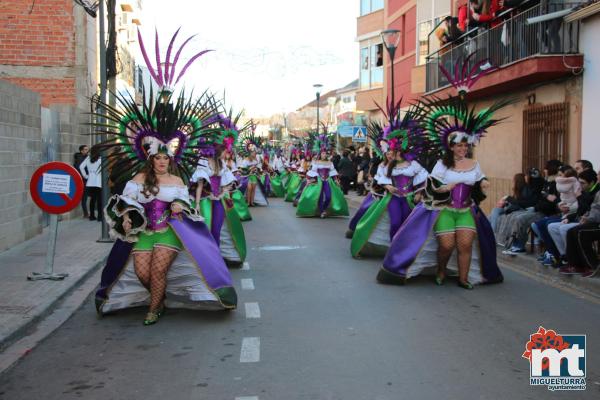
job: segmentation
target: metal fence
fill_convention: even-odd
[[[508,19],[490,29],[479,28],[468,32],[455,41],[441,48],[427,57],[426,66],[426,92],[432,92],[449,84],[444,75],[439,72],[439,65],[442,65],[453,75],[455,62],[462,59],[473,53],[477,53],[472,59],[473,64],[482,59],[489,59],[491,66],[503,66],[533,56],[543,54],[572,54],[578,52],[579,22],[565,23],[562,17],[536,23],[528,24],[527,19],[571,8],[582,3],[540,4]]]

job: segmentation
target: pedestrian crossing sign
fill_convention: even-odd
[[[352,141],[354,142],[361,143],[365,143],[367,140],[367,130],[365,126],[354,126],[353,129]]]

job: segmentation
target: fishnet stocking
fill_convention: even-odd
[[[458,253],[459,280],[465,284],[468,280],[468,275],[470,267],[472,254],[472,247],[476,232],[469,230],[462,229],[456,231],[456,242]]]
[[[152,256],[152,251],[145,251],[141,252],[134,252],[134,269],[137,276],[140,281],[144,287],[148,290],[150,290],[150,275]]]
[[[438,244],[438,254],[437,252],[438,265],[437,272],[438,276],[442,278],[445,277],[446,269],[447,264],[452,253],[454,249],[456,242],[455,235],[452,233],[448,233],[437,236]]]
[[[150,274],[150,294],[151,298],[150,305],[150,311],[154,312],[158,310],[164,298],[167,284],[167,272],[169,267],[177,255],[178,251],[161,247],[155,247],[152,253],[152,260]]]

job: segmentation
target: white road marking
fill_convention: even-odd
[[[235,400],[259,400],[259,397],[257,396],[246,396],[242,397],[235,397]]]
[[[241,279],[241,285],[243,290],[254,290],[255,288],[254,284],[253,279],[249,278],[243,278],[245,279]]]
[[[248,262],[244,262],[242,268],[242,270],[246,271],[250,270],[250,264]]]
[[[243,338],[240,357],[240,362],[243,363],[260,362],[260,337],[247,337]]]
[[[245,306],[246,318],[250,319],[251,318],[261,318],[261,314],[259,304],[256,302],[252,302],[248,303],[245,303]]]
[[[271,246],[264,246],[258,247],[253,249],[260,251],[284,251],[302,249],[306,248],[306,246],[300,246],[296,245],[284,246],[273,245]]]

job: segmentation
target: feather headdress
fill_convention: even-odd
[[[168,46],[165,60],[161,62],[159,37],[156,29],[155,31],[155,52],[156,66],[153,65],[147,53],[139,28],[137,32],[140,49],[145,63],[153,80],[159,85],[161,92],[173,92],[173,88],[180,80],[191,65],[201,56],[213,50],[203,50],[193,55],[178,73],[176,70],[182,52],[185,47],[196,35],[191,36],[185,40],[181,46],[177,50],[172,60],[171,56],[174,49],[175,42],[181,28],[179,27],[171,39]]]
[[[375,121],[370,123],[367,128],[369,137],[371,139],[373,148],[378,156],[383,157],[388,150],[399,151],[406,160],[414,160],[420,157],[421,153],[426,150],[426,141],[425,133],[414,107],[411,106],[402,117],[401,108],[402,98],[395,105],[388,99],[386,102],[386,111],[376,103],[376,104],[386,118],[387,125],[383,126],[379,123]]]
[[[194,55],[176,75],[176,66],[184,48],[192,38],[188,38],[177,51],[172,61],[171,56],[179,29],[172,38],[167,50],[166,63],[161,63],[158,32],[155,39],[156,69],[151,63],[146,51],[140,32],[138,31],[139,42],[142,54],[152,77],[160,87],[160,91],[156,94],[151,86],[149,96],[146,96],[146,89],[142,88],[143,103],[139,106],[131,94],[114,94],[117,103],[114,107],[99,99],[93,100],[98,111],[92,114],[94,120],[95,134],[105,134],[107,139],[94,147],[98,150],[104,152],[103,168],[110,166],[111,176],[117,181],[132,179],[146,164],[149,157],[162,152],[172,158],[182,178],[187,179],[195,168],[199,152],[215,129],[210,126],[218,112],[217,103],[212,95],[206,91],[196,98],[191,94],[187,96],[183,90],[178,96],[174,96],[172,86],[177,84],[190,65],[208,51],[203,51]]]
[[[441,65],[440,70],[445,74],[458,93],[458,96],[449,96],[446,100],[434,96],[420,99],[415,106],[415,111],[421,120],[430,144],[429,150],[436,153],[440,156],[449,151],[452,143],[465,142],[473,146],[477,144],[489,128],[501,122],[505,118],[494,118],[493,115],[502,108],[512,103],[513,99],[504,99],[497,101],[490,106],[477,111],[474,106],[469,106],[466,100],[466,94],[471,86],[481,77],[493,70],[492,66],[483,72],[479,72],[480,66],[489,61],[485,60],[476,63],[469,70],[469,65],[472,61],[473,53],[463,61],[462,67],[459,66],[459,62],[454,66],[455,74],[453,79]]]

